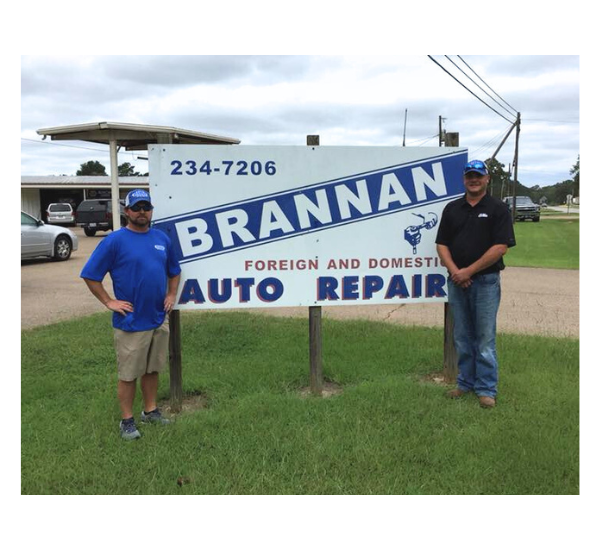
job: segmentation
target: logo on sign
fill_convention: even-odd
[[[430,230],[438,224],[438,216],[434,212],[429,212],[426,217],[420,214],[414,213],[412,214],[422,219],[422,223],[418,225],[412,225],[405,229],[404,233],[404,237],[407,242],[413,246],[413,254],[417,254],[417,247],[421,240],[421,229]]]

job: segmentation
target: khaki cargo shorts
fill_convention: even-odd
[[[163,324],[159,327],[153,330],[138,332],[128,332],[118,329],[114,329],[114,338],[118,367],[118,379],[124,381],[133,381],[148,373],[163,372],[168,361],[169,341],[169,320],[167,315]]]

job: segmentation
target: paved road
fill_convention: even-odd
[[[502,274],[502,299],[498,320],[498,331],[506,332],[575,337],[579,337],[579,271],[509,267]],[[104,307],[91,295],[79,277],[79,273],[92,251],[105,234],[101,233],[94,237],[86,237],[78,227],[75,231],[79,237],[79,248],[68,262],[56,262],[41,260],[21,262],[21,328],[25,329],[104,311]],[[418,305],[358,306],[323,307],[323,317],[342,319],[363,318],[407,325],[443,326],[443,307],[439,304]],[[308,317],[307,308],[270,308],[253,310],[258,313],[271,315]],[[111,281],[105,281],[108,289]]]
[[[551,211],[555,211],[565,213],[574,214],[578,214],[580,213],[579,209],[579,205],[574,205],[570,206],[555,206],[547,207],[547,210]]]

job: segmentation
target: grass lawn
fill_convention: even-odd
[[[517,246],[510,249],[504,258],[507,266],[554,268],[579,269],[579,219],[555,219],[543,217],[539,223],[529,222],[516,222],[514,226]]]
[[[579,490],[579,340],[505,335],[497,337],[501,372],[498,406],[492,410],[481,409],[473,396],[454,402],[443,397],[446,388],[424,380],[425,375],[441,370],[443,333],[440,329],[410,328],[371,322],[323,320],[324,375],[341,386],[342,393],[328,398],[301,397],[300,390],[308,384],[308,321],[240,313],[193,313],[182,314],[184,391],[205,396],[207,407],[180,414],[171,427],[142,426],[143,439],[125,443],[118,435],[119,412],[116,397],[116,372],[109,313],[105,313],[22,332],[22,494],[577,494]],[[168,376],[162,376],[159,398],[168,398]],[[537,231],[544,223],[523,225],[518,231]],[[142,407],[138,396],[136,410]]]

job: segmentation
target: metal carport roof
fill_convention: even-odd
[[[111,162],[111,183],[113,210],[118,211],[118,202],[119,194],[117,152],[118,148],[123,147],[127,150],[147,150],[149,144],[159,143],[233,145],[241,143],[238,139],[191,131],[172,127],[113,122],[99,122],[38,129],[37,133],[53,140],[78,140],[109,145]],[[119,221],[117,218],[113,222],[117,230]]]

